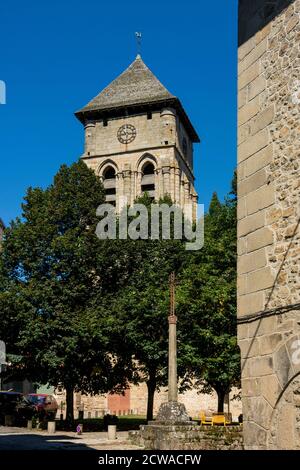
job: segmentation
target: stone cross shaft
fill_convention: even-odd
[[[168,402],[177,402],[178,395],[177,384],[177,335],[176,328],[177,318],[175,314],[175,274],[173,271],[170,276],[170,314],[168,318],[169,324],[169,345],[168,368]]]

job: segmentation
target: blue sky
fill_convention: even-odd
[[[127,67],[136,56],[135,31],[143,32],[142,55],[144,61],[170,91],[180,98],[202,140],[195,148],[195,164],[196,186],[200,202],[208,205],[213,191],[217,191],[221,199],[228,192],[233,171],[236,165],[236,62],[237,40],[237,0],[188,0],[184,2],[177,0],[126,1],[76,0],[28,1],[12,0],[2,3],[0,11],[0,80],[5,81],[7,89],[7,105],[0,105],[0,216],[6,223],[21,213],[21,202],[28,186],[47,186],[62,163],[71,163],[81,155],[83,148],[83,128],[73,113],[85,104]]]

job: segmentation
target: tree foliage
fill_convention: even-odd
[[[153,407],[154,391],[167,384],[168,344],[169,276],[172,271],[179,272],[186,256],[183,240],[166,239],[152,240],[150,236],[150,224],[149,224],[148,240],[130,240],[125,248],[134,253],[135,260],[133,269],[126,285],[119,292],[115,304],[116,314],[123,329],[123,336],[126,340],[126,346],[131,350],[135,366],[135,382],[146,382],[148,391],[147,420],[153,419]],[[148,219],[150,222],[150,210],[153,200],[146,194],[135,201],[145,205],[148,210]],[[158,202],[171,206],[172,202],[168,196]],[[171,235],[173,232],[173,225],[174,221],[171,216]],[[159,228],[161,233],[161,223]]]
[[[224,397],[230,390],[233,385],[239,385],[240,373],[240,357],[236,334],[236,203],[235,176],[232,185],[232,190],[222,205],[219,200],[216,193],[213,194],[209,210],[205,217],[205,243],[201,251],[192,254],[189,264],[182,273],[179,286],[177,311],[179,316],[181,354],[185,361],[185,374],[188,378],[195,377],[201,385],[201,389],[205,391],[214,388],[218,395],[218,406],[219,412],[223,410]]]
[[[132,240],[99,240],[95,234],[97,222],[96,209],[104,200],[103,186],[96,175],[80,161],[68,167],[63,164],[48,189],[29,188],[24,201],[22,218],[15,220],[6,231],[0,263],[0,337],[5,338],[12,361],[9,371],[10,377],[27,378],[33,381],[55,385],[62,384],[67,392],[67,414],[71,421],[73,414],[73,390],[85,393],[102,393],[114,390],[120,392],[130,383],[146,382],[148,389],[147,419],[152,419],[154,391],[167,384],[167,352],[169,297],[169,276],[172,271],[177,273],[178,350],[178,361],[180,376],[186,379],[185,385],[195,377],[206,389],[212,387],[217,391],[221,410],[225,394],[239,381],[239,353],[236,341],[236,203],[235,181],[226,202],[221,204],[215,192],[205,219],[205,244],[202,250],[190,253],[185,250],[185,240],[144,239]],[[145,204],[150,215],[151,199],[146,193],[137,202]],[[167,195],[160,203],[171,205],[172,201]]]
[[[107,327],[107,310],[102,303],[102,308],[92,309],[98,293],[106,290],[106,280],[109,269],[106,245],[102,245],[95,235],[97,221],[96,209],[105,199],[102,185],[98,178],[82,161],[69,166],[62,166],[54,179],[54,183],[45,190],[29,188],[24,202],[22,219],[17,219],[6,232],[3,246],[1,271],[6,281],[3,285],[0,298],[1,314],[4,318],[7,311],[9,320],[1,325],[1,336],[6,338],[8,352],[17,354],[22,359],[14,362],[10,370],[11,377],[28,377],[33,381],[55,385],[61,384],[67,389],[67,413],[71,420],[73,415],[73,390],[92,393],[108,391],[126,382],[126,354],[116,356],[110,332]],[[118,268],[114,264],[110,271],[110,282],[117,277]]]

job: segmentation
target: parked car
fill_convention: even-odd
[[[35,407],[24,397],[22,393],[5,391],[0,391],[0,424],[5,424],[5,416],[10,416],[12,420],[13,424],[20,425],[25,424],[27,420],[31,420],[35,412]]]
[[[46,418],[55,419],[58,408],[57,402],[52,395],[44,394],[32,394],[27,394],[26,399],[33,405],[34,405],[37,416],[41,419]]]

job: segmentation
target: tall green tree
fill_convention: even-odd
[[[54,385],[61,383],[67,389],[67,416],[73,420],[73,390],[91,393],[114,390],[121,391],[131,382],[146,382],[148,390],[147,419],[153,419],[154,391],[167,383],[167,351],[169,295],[169,275],[173,270],[177,273],[180,281],[177,291],[177,310],[179,318],[179,368],[182,376],[198,378],[217,391],[220,411],[224,401],[224,394],[239,380],[238,353],[236,342],[235,307],[236,199],[234,190],[223,205],[214,194],[209,212],[206,217],[205,246],[200,252],[187,253],[183,240],[129,240],[98,240],[94,233],[97,224],[96,209],[104,200],[103,186],[93,172],[80,162],[69,167],[63,166],[56,176],[52,185],[45,190],[29,189],[23,205],[23,218],[14,222],[6,233],[1,259],[0,274],[4,280],[0,289],[1,336],[7,339],[8,351],[14,354],[15,359],[11,373],[29,377],[33,380]],[[146,194],[138,202],[145,204],[149,214],[152,200]],[[171,199],[165,198],[162,202],[171,205]]]
[[[0,305],[3,318],[1,336],[6,338],[8,352],[12,353],[19,359],[14,362],[9,372],[13,376],[26,376],[34,381],[54,385],[63,384],[67,394],[67,418],[73,420],[73,391],[92,392],[106,392],[125,383],[127,367],[125,358],[127,353],[118,356],[113,348],[115,344],[107,327],[109,312],[102,303],[95,309],[95,298],[109,290],[109,286],[117,276],[120,265],[116,266],[107,253],[108,246],[96,238],[95,231],[98,220],[95,209],[104,201],[104,191],[100,179],[80,160],[69,167],[63,165],[55,177],[53,184],[46,189],[29,189],[24,200],[22,219],[17,219],[6,232],[1,258],[2,274],[6,280],[0,293]],[[4,319],[9,311],[9,321]],[[108,269],[110,274],[107,282]]]
[[[129,240],[127,247],[128,251],[134,254],[134,268],[131,273],[126,286],[119,292],[115,307],[117,311],[116,315],[119,319],[123,329],[123,338],[126,338],[126,348],[131,351],[135,367],[135,382],[146,382],[148,394],[147,407],[147,420],[153,420],[154,392],[167,383],[168,349],[168,322],[169,300],[169,276],[172,271],[179,272],[186,258],[184,240],[176,240],[172,237],[174,225],[174,221],[171,215],[170,223],[171,231],[171,240],[161,238],[161,220],[159,224],[160,239],[152,240],[150,236],[150,222],[149,225],[148,240]],[[146,194],[135,202],[144,204],[147,208],[149,223],[152,199]],[[172,205],[171,199],[167,196],[159,201],[161,204]]]
[[[213,194],[209,210],[205,218],[205,243],[201,251],[192,254],[188,265],[182,274],[178,290],[178,313],[180,317],[179,330],[181,354],[185,359],[185,373],[189,378],[193,375],[201,386],[202,390],[206,391],[212,388],[218,393],[218,410],[223,411],[225,395],[229,392],[232,386],[239,384],[240,376],[240,357],[236,334],[236,204],[235,175],[230,193],[223,204],[219,201],[216,193]]]

